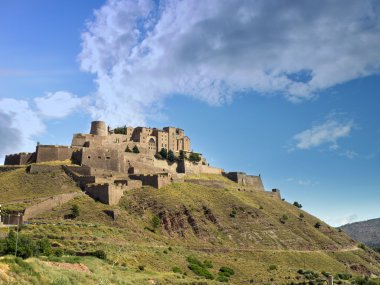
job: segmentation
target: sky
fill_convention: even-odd
[[[334,226],[380,217],[380,93],[380,3],[375,0],[302,1],[298,0],[202,1],[105,0],[82,1],[34,0],[1,0],[0,6],[0,163],[6,154],[34,150],[36,143],[70,145],[73,133],[88,133],[91,120],[104,120],[112,127],[125,125],[159,127],[171,125],[183,128],[190,138],[194,151],[203,153],[211,164],[229,171],[241,171],[262,177],[266,189],[278,188],[287,202],[299,201],[305,210]]]

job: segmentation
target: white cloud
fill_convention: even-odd
[[[9,153],[25,151],[34,151],[36,143],[33,139],[33,137],[42,133],[45,131],[45,126],[41,119],[30,107],[28,101],[5,98],[0,100],[0,132],[1,136],[0,143],[0,163],[4,162],[4,156]]]
[[[53,93],[48,93],[42,97],[36,97],[34,101],[36,108],[25,100],[18,100],[10,98],[6,98],[0,99],[0,164],[3,163],[6,154],[22,152],[34,152],[36,144],[35,137],[44,133],[46,129],[45,120],[51,118],[57,118],[61,119],[67,116],[76,110],[76,108],[86,103],[86,98],[80,98],[70,93],[62,91]]]
[[[283,94],[290,101],[297,102],[314,97],[319,91],[353,79],[378,73],[380,65],[380,40],[379,36],[380,22],[380,6],[376,0],[298,1],[258,0],[254,1],[197,1],[193,0],[173,1],[160,1],[159,7],[154,0],[110,0],[95,13],[95,18],[88,22],[86,31],[82,35],[82,49],[79,58],[83,70],[96,74],[97,94],[94,105],[91,109],[93,117],[104,119],[113,124],[143,124],[146,119],[160,111],[163,100],[168,96],[179,94],[191,96],[213,105],[222,104],[231,100],[235,93],[254,91],[264,94],[271,93]]]
[[[353,121],[344,122],[340,122],[335,119],[329,119],[322,124],[316,125],[311,128],[296,134],[293,138],[295,142],[295,147],[299,149],[308,149],[322,145],[329,144],[329,148],[333,150],[338,148],[338,140],[345,137],[349,136],[354,126]]]
[[[67,116],[71,113],[81,108],[81,110],[86,110],[86,102],[87,98],[79,97],[75,95],[65,91],[59,91],[54,93],[50,92],[45,94],[45,96],[35,98],[34,101],[39,112],[41,116],[49,118],[63,118]]]

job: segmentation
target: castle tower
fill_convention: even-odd
[[[90,134],[95,135],[103,136],[107,136],[108,132],[106,125],[104,121],[92,121],[91,126]]]

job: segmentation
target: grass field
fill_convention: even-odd
[[[200,260],[210,260],[213,266],[209,271],[217,279],[219,267],[226,266],[234,270],[235,274],[229,278],[230,284],[285,284],[294,281],[301,281],[304,276],[297,273],[299,269],[312,270],[321,276],[322,270],[334,274],[348,272],[356,276],[369,272],[380,275],[380,256],[370,250],[358,248],[356,243],[343,233],[292,205],[264,192],[253,191],[248,187],[237,187],[233,182],[227,181],[225,189],[207,187],[190,183],[173,183],[158,190],[150,187],[128,191],[117,206],[109,206],[95,201],[86,195],[78,197],[37,217],[20,232],[37,240],[47,237],[55,247],[59,247],[72,254],[90,252],[101,249],[107,253],[107,261],[91,257],[75,257],[74,262],[84,264],[90,271],[79,271],[75,268],[67,269],[51,265],[48,257],[30,258],[23,263],[10,257],[0,259],[0,280],[9,284],[221,284],[215,280],[202,279],[189,269],[187,256],[194,256]],[[27,174],[23,168],[0,174],[0,180],[7,188],[3,199],[9,202],[15,197],[24,201],[67,191],[80,191],[64,173]],[[225,176],[201,175],[188,178],[224,181]],[[66,219],[73,205],[79,205],[79,216],[74,219]],[[66,263],[74,257],[61,257],[58,263]],[[1,228],[0,233],[3,237],[9,229]],[[109,215],[112,211],[117,215],[116,221]],[[177,268],[182,273],[173,273],[173,267]],[[159,220],[155,225],[154,219]],[[321,225],[318,229],[316,223]]]

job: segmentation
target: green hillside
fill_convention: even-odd
[[[248,187],[242,187],[219,176],[192,176],[191,179],[203,179],[225,181],[226,188],[212,188],[190,183],[174,183],[158,190],[150,187],[128,191],[117,206],[110,206],[97,202],[85,195],[76,198],[37,217],[21,230],[21,234],[37,240],[47,237],[55,248],[61,248],[66,254],[62,257],[47,257],[31,258],[21,261],[8,256],[0,260],[0,280],[9,284],[223,284],[218,281],[227,281],[231,284],[281,284],[300,283],[310,277],[311,272],[302,273],[309,270],[318,275],[311,279],[323,281],[322,271],[335,275],[345,273],[355,275],[380,275],[380,256],[366,247],[358,248],[356,243],[343,232],[331,227],[307,213],[269,193],[258,192]],[[14,171],[0,173],[0,193],[7,189],[5,198],[14,195],[25,201],[48,194],[53,195],[62,191],[81,191],[62,171],[55,174],[46,173],[39,177],[29,174],[23,168]],[[107,256],[106,260],[88,256],[78,256],[104,249]],[[79,205],[79,217],[68,219],[73,205]],[[235,273],[227,277],[218,270],[224,267],[231,269]],[[34,183],[42,183],[40,191],[38,186],[30,187],[29,183],[19,183],[20,179]],[[206,270],[211,280],[200,277]],[[8,233],[8,229],[2,228],[1,233],[4,238]],[[111,213],[117,217],[114,221]]]

